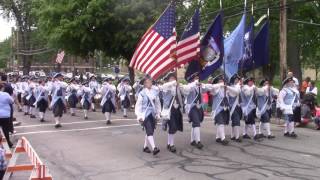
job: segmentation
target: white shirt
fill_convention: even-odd
[[[311,93],[312,93],[316,95],[317,95],[317,91],[318,93],[317,88],[318,87],[314,87],[310,92],[310,87],[307,87],[306,92],[306,94]]]

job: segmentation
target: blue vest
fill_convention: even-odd
[[[219,92],[215,95],[213,96],[212,101],[212,112],[214,112],[214,116],[215,115],[219,114],[223,109],[224,111],[224,106],[222,106],[223,104],[224,94],[224,90],[223,88],[219,88]]]
[[[154,117],[157,111],[155,108],[155,107],[152,106],[151,99],[149,99],[145,91],[145,89],[144,89],[139,93],[139,96],[143,97],[142,98],[142,102],[141,113],[142,111],[145,115],[144,118],[147,118],[151,113]],[[157,91],[153,90],[151,92],[156,94],[155,98],[156,97],[157,97],[159,93]],[[155,106],[155,100],[154,98],[153,103]]]

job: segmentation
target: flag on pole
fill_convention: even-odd
[[[243,57],[238,65],[241,72],[242,73],[250,70],[253,69],[254,64],[253,56],[254,38],[254,19],[252,15],[251,17],[250,24],[247,26],[246,31],[244,37],[244,52]]]
[[[225,54],[224,59],[225,67],[221,67],[226,69],[224,69],[225,73],[228,78],[230,78],[235,74],[238,72],[238,66],[239,62],[242,58],[244,53],[244,37],[245,31],[246,13],[244,12],[240,22],[233,32],[224,40],[224,50]]]
[[[254,49],[253,53],[254,61],[255,61],[254,68],[256,68],[264,66],[269,64],[269,20],[267,20],[262,27],[255,38],[254,43]]]
[[[180,40],[177,45],[176,53],[177,57],[177,66],[190,62],[191,60],[198,59],[200,51],[200,14],[199,9],[197,9],[194,14],[192,18],[191,18],[182,35]]]
[[[224,56],[224,52],[223,33],[222,16],[222,12],[220,12],[216,17],[214,21],[209,28],[207,32],[203,38],[201,42],[201,51],[200,53],[201,57],[200,64],[202,65],[202,69],[199,76],[200,80],[204,80],[208,78],[216,70],[222,65],[222,61]]]
[[[62,50],[61,52],[57,54],[56,61],[56,63],[61,64],[63,61],[65,54],[64,50],[63,52]]]
[[[176,38],[175,27],[176,23],[175,18],[175,3],[172,1],[160,17],[147,31],[143,36],[138,45],[136,49],[132,58],[129,66],[151,76],[153,79],[157,79],[157,78],[173,68],[176,64],[176,58],[175,60],[174,55],[176,48]]]

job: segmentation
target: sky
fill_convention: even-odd
[[[7,38],[11,35],[11,28],[15,26],[15,22],[13,21],[9,21],[8,23],[8,20],[4,19],[1,15],[0,17],[0,42],[4,41]]]

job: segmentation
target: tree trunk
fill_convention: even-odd
[[[134,69],[128,66],[129,76],[132,86],[133,85],[135,81],[135,76]]]
[[[299,79],[300,83],[302,79],[301,63],[300,60],[300,47],[295,39],[291,38],[288,42],[288,64],[290,71],[292,71],[295,77]]]

